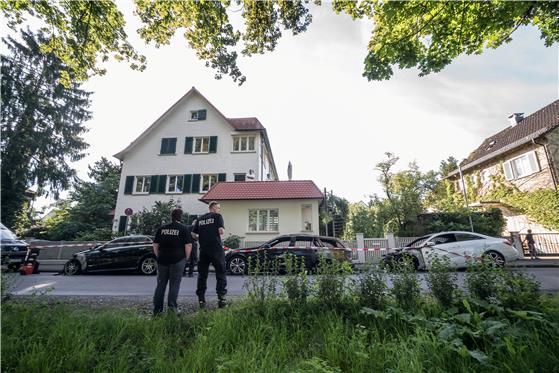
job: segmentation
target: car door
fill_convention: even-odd
[[[456,266],[459,261],[457,258],[458,247],[454,233],[442,233],[431,237],[425,244],[425,246],[421,249],[423,258],[428,269],[429,268],[435,257],[443,260],[448,259],[450,266]]]
[[[289,252],[295,257],[297,261],[303,259],[306,267],[311,268],[315,266],[318,262],[319,248],[319,244],[315,241],[314,237],[308,236],[296,236],[289,248]]]
[[[288,254],[290,245],[293,241],[292,237],[288,236],[280,237],[270,242],[266,251],[266,260],[270,265],[272,269],[278,269],[275,267],[284,265],[285,261],[286,254]]]
[[[92,270],[114,270],[123,268],[123,261],[121,255],[122,251],[125,251],[130,237],[123,237],[111,241],[97,249],[97,252],[92,256],[91,261],[88,257],[88,268]]]
[[[456,259],[456,262],[459,267],[466,267],[468,263],[466,262],[470,259],[481,257],[481,256],[485,250],[487,240],[482,236],[477,235],[472,233],[462,232],[464,233],[457,233],[455,234],[457,242],[458,254],[462,255]]]
[[[129,238],[125,245],[120,249],[117,255],[117,261],[118,269],[130,269],[138,267],[140,259],[145,255],[151,252],[153,252],[151,240],[145,236],[134,236]]]

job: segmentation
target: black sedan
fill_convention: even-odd
[[[318,266],[321,254],[329,261],[336,259],[339,261],[344,261],[351,262],[352,254],[351,249],[345,247],[337,238],[320,236],[294,234],[292,235],[283,235],[275,238],[257,247],[240,249],[228,250],[225,257],[227,270],[232,274],[236,275],[240,275],[248,273],[249,265],[256,262],[273,264],[279,262],[281,266],[287,254],[290,254],[297,258],[303,258],[306,269],[313,269]]]
[[[135,235],[133,236],[120,237],[101,245],[73,254],[73,257],[65,263],[63,272],[67,275],[73,275],[88,272],[113,271],[130,271],[139,272],[145,275],[152,275],[156,273],[157,268],[156,259],[153,252],[152,237],[141,235]]]
[[[28,248],[28,244],[25,242],[18,239],[15,234],[10,231],[7,227],[0,223],[0,247],[1,263],[8,266],[9,269],[16,270],[23,262],[27,254]]]

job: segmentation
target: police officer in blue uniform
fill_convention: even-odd
[[[227,284],[226,276],[225,257],[221,237],[225,231],[223,218],[220,213],[221,206],[218,202],[212,201],[209,205],[209,212],[199,217],[193,228],[192,233],[193,238],[198,239],[200,248],[198,267],[198,275],[196,295],[198,296],[200,308],[205,308],[206,303],[205,298],[205,294],[207,287],[207,281],[209,265],[211,263],[215,269],[216,281],[216,290],[218,297],[218,305],[220,309],[227,305],[225,297],[227,292],[226,288]]]
[[[168,302],[169,309],[178,313],[177,301],[182,275],[188,258],[189,258],[192,246],[192,238],[189,234],[186,225],[180,223],[183,213],[181,209],[174,209],[171,214],[172,222],[161,227],[156,231],[153,243],[154,253],[157,259],[157,283],[153,299],[154,307],[154,315],[160,314],[163,310],[163,304],[167,283],[169,283]]]

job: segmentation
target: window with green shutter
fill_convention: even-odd
[[[210,138],[209,149],[209,153],[216,153],[217,151],[217,143],[218,137],[216,136],[211,136]]]
[[[187,154],[192,154],[193,152],[193,137],[186,137],[185,140],[185,148],[184,153]]]
[[[158,181],[159,180],[158,175],[153,175],[152,177],[151,175],[150,188],[149,193],[153,194],[158,192]]]
[[[167,179],[167,175],[159,175],[158,178],[158,184],[157,193],[161,193],[159,194],[165,193],[166,183]]]
[[[160,154],[175,154],[176,152],[176,146],[177,138],[162,138],[161,145]]]
[[[225,182],[226,180],[226,173],[221,173],[219,174],[218,175],[218,181],[221,182]]]
[[[201,175],[199,174],[193,174],[192,177],[192,185],[191,192],[194,193],[199,193],[200,191],[200,181]]]
[[[125,181],[125,185],[124,194],[132,194],[134,182],[134,176],[127,176]]]
[[[192,191],[192,176],[194,175],[188,174],[187,174],[183,176],[185,177],[184,178],[183,193],[191,193]]]

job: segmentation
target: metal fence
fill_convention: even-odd
[[[559,256],[559,233],[532,233],[535,242],[536,254],[538,256]],[[520,234],[520,240],[522,244],[522,248],[525,256],[530,256],[528,246],[526,241],[526,234]]]

